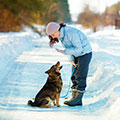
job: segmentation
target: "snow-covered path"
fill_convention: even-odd
[[[63,102],[65,99],[61,97],[64,96],[69,87],[69,83],[71,71],[71,67],[67,57],[63,55],[58,53],[53,49],[49,48],[48,43],[48,37],[41,37],[34,33],[21,33],[1,34],[0,50],[2,51],[0,56],[2,65],[0,67],[1,76],[0,77],[0,120],[50,120],[54,119],[59,120],[63,119],[76,120],[80,119],[85,120],[119,120],[120,116],[118,114],[120,107],[115,107],[120,105],[120,98],[119,94],[120,90],[120,64],[119,62],[120,58],[119,53],[120,49],[119,44],[120,46],[120,34],[119,36],[120,31],[110,31],[106,33],[106,31],[99,32],[90,34],[89,38],[94,51],[89,73],[88,78],[88,87],[83,99],[84,103],[84,106],[69,107],[64,105]],[[44,72],[49,69],[51,65],[52,65],[58,61],[60,61],[63,66],[62,73],[62,77],[64,86],[61,95],[60,104],[61,102],[61,107],[43,108],[34,108],[27,106],[27,100],[34,98],[36,94],[40,89],[46,81],[48,75]],[[62,47],[60,44],[56,47]],[[8,41],[4,41],[9,37]],[[70,93],[68,97],[72,96]],[[114,110],[112,109],[117,108]]]

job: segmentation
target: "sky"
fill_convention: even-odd
[[[69,7],[70,11],[71,15],[72,15],[73,19],[76,19],[76,17],[81,11],[82,13],[83,8],[84,10],[85,4],[89,4],[91,10],[93,10],[100,13],[104,12],[104,11],[107,6],[110,6],[120,1],[120,0],[68,0],[70,8]]]

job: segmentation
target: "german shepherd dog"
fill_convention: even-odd
[[[37,107],[42,107],[47,108],[51,107],[51,103],[53,103],[53,105],[57,105],[58,108],[60,106],[59,101],[60,93],[62,89],[63,84],[62,82],[60,70],[61,70],[62,66],[60,66],[60,62],[59,61],[54,65],[51,68],[45,72],[46,73],[49,75],[47,81],[43,87],[38,93],[35,98],[34,102],[33,103],[30,99],[28,102],[29,107],[30,106]]]

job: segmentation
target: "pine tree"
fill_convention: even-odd
[[[66,22],[70,21],[70,17],[69,8],[67,0],[48,0],[50,1],[42,0],[0,0],[0,31],[4,32],[11,31],[18,31],[20,30],[22,25],[30,25],[30,26],[35,23],[40,24],[46,24],[50,21],[65,22]]]

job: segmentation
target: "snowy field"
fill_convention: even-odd
[[[51,49],[48,45],[48,37],[40,37],[38,34],[31,31],[10,33],[0,33],[0,120],[120,120],[120,30],[107,29],[94,33],[90,30],[81,29],[88,37],[92,46],[93,52],[93,56],[88,76],[87,83],[88,85],[85,92],[83,100],[83,106],[69,107],[63,104],[65,100],[64,96],[66,96],[71,84],[70,82],[71,70],[71,66],[69,62],[68,57],[56,52],[55,49]],[[48,76],[44,72],[49,69],[55,62],[60,61],[63,66],[61,72],[64,86],[61,95],[60,101],[61,107],[41,108],[36,108],[38,107],[33,108],[27,105],[27,100],[34,98],[38,91],[39,91],[46,81]],[[54,47],[62,48],[62,45],[60,43]],[[72,96],[70,91],[67,97],[69,98]],[[81,26],[75,26],[79,29]]]

